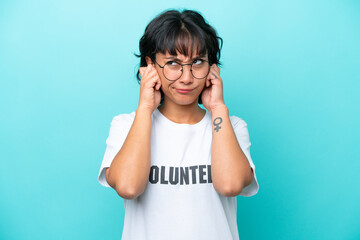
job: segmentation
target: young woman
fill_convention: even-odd
[[[251,196],[257,193],[258,189],[254,166],[250,154],[250,143],[246,122],[239,117],[231,116],[223,98],[223,81],[220,75],[219,60],[222,40],[198,12],[187,10],[181,12],[173,10],[160,14],[149,23],[140,41],[140,65],[138,76],[140,83],[140,93],[139,102],[136,112],[116,116],[112,121],[106,149],[99,175],[99,182],[103,185],[115,189],[118,195],[124,199],[125,216],[122,240],[154,239],[158,240],[181,239],[214,239],[218,240],[239,239],[236,218],[236,195]]]

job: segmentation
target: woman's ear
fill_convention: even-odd
[[[147,65],[149,65],[153,63],[151,59],[149,58],[151,57],[146,56],[145,58]]]

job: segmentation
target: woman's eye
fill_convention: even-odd
[[[193,64],[198,65],[203,63],[203,60],[201,59],[197,59],[195,60],[194,60]]]
[[[167,65],[172,66],[176,66],[180,64],[174,61],[170,61],[166,63]]]

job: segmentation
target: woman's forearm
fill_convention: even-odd
[[[251,183],[253,175],[249,163],[238,142],[229,117],[229,112],[227,107],[224,105],[213,110],[212,111],[212,146],[211,150],[212,160],[212,178],[214,187],[217,192],[225,196],[237,196],[243,188]]]
[[[134,121],[124,142],[122,147],[115,157],[111,164],[110,168],[106,170],[107,180],[110,186],[114,188],[121,197],[128,199],[133,199],[142,194],[146,187],[148,181],[150,170],[150,149],[151,131],[152,123],[150,111],[138,108],[135,117]]]

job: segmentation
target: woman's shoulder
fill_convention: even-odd
[[[119,114],[114,117],[113,118],[111,123],[112,125],[115,124],[124,124],[128,123],[132,124],[133,121],[135,117],[135,111],[134,111],[130,113],[125,113]]]
[[[234,128],[235,127],[246,127],[247,125],[246,121],[242,118],[235,115],[231,115],[233,116],[230,116],[230,120]]]

